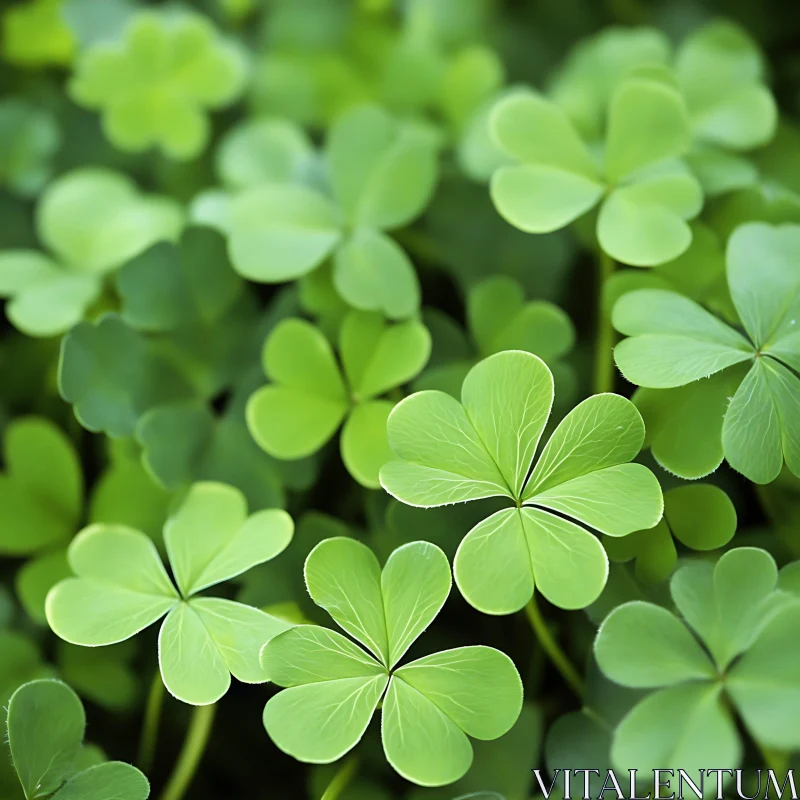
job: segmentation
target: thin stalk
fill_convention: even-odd
[[[610,392],[614,389],[615,369],[613,359],[614,333],[611,323],[610,315],[605,312],[603,300],[604,296],[604,289],[608,280],[613,274],[615,266],[614,262],[604,251],[600,250],[598,261],[599,274],[596,344],[594,368],[593,390],[595,394]]]
[[[355,776],[358,769],[358,758],[354,756],[350,756],[343,764],[334,776],[330,783],[323,794],[321,800],[338,800],[341,794]]]
[[[559,671],[566,682],[579,699],[583,699],[584,691],[584,686],[582,678],[553,636],[550,630],[541,615],[534,595],[525,608],[525,613],[540,644],[550,659]]]
[[[158,733],[165,694],[165,688],[161,677],[160,670],[156,670],[147,699],[137,761],[137,765],[147,775],[153,764],[157,745]]]
[[[191,783],[206,747],[216,712],[216,704],[199,706],[194,709],[182,750],[167,786],[161,796],[161,800],[182,800]]]

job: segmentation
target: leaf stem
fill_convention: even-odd
[[[598,293],[597,325],[593,388],[593,393],[598,394],[613,391],[615,377],[613,356],[614,332],[611,323],[610,315],[606,313],[604,306],[604,289],[608,280],[614,274],[615,262],[604,251],[600,250],[598,261],[598,276],[599,280]]]
[[[582,699],[584,692],[583,680],[555,639],[541,615],[534,595],[525,607],[525,613],[540,644],[550,659],[559,671],[566,682],[579,699]]]
[[[137,759],[137,765],[145,774],[149,774],[154,761],[165,692],[165,688],[161,676],[160,671],[157,667],[151,686],[147,700]]]
[[[337,800],[342,792],[349,784],[354,777],[358,769],[359,762],[357,756],[351,756],[342,765],[333,778],[323,794],[321,800]]]
[[[184,744],[175,767],[167,785],[161,796],[161,800],[181,800],[184,796],[191,783],[206,747],[216,712],[216,704],[199,706],[194,709]]]

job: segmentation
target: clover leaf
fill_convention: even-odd
[[[499,103],[492,112],[492,131],[499,146],[520,163],[499,168],[491,179],[491,195],[496,208],[511,224],[527,232],[544,233],[560,229],[600,204],[596,233],[601,248],[617,261],[637,266],[652,266],[677,257],[691,244],[691,230],[686,222],[698,215],[702,207],[702,192],[698,183],[677,157],[686,152],[691,141],[688,116],[682,97],[670,78],[659,73],[642,71],[622,81],[612,95],[609,106],[603,167],[601,171],[566,113],[551,101],[532,93],[516,93]]]
[[[81,514],[83,498],[83,477],[78,456],[71,442],[57,426],[46,418],[24,417],[15,420],[5,430],[3,455],[6,471],[0,475],[0,552],[9,555],[26,555],[67,542],[74,532]]]
[[[714,566],[706,562],[689,563],[677,571],[671,581],[672,598],[683,620],[664,608],[645,602],[627,603],[615,609],[602,624],[595,643],[595,654],[602,671],[618,684],[641,689],[658,689],[636,704],[615,729],[611,757],[618,767],[649,770],[657,765],[687,769],[706,768],[708,763],[738,764],[742,748],[730,707],[740,715],[747,729],[762,746],[788,750],[798,747],[800,732],[795,698],[800,681],[796,645],[800,628],[800,606],[785,593],[777,589],[778,570],[771,556],[761,549],[738,548],[723,555]]]
[[[519,351],[505,351],[483,360],[470,371],[462,385],[461,402],[440,391],[417,392],[399,403],[388,417],[388,441],[397,459],[384,465],[380,473],[381,485],[395,498],[414,506],[429,507],[489,497],[507,497],[515,507],[499,511],[473,528],[459,546],[454,565],[455,580],[468,603],[485,613],[506,614],[519,610],[531,599],[535,585],[549,601],[563,608],[582,608],[593,602],[604,588],[609,566],[603,546],[582,524],[614,537],[656,525],[664,506],[658,480],[645,466],[628,463],[638,454],[644,439],[644,424],[633,403],[615,394],[594,395],[581,403],[563,419],[540,454],[531,472],[536,450],[550,414],[554,396],[552,374],[537,356]]]
[[[79,55],[69,93],[78,104],[102,111],[103,128],[110,141],[121,150],[137,152],[158,145],[168,157],[179,160],[192,158],[200,154],[211,135],[207,111],[224,107],[237,98],[243,88],[246,72],[244,61],[238,49],[221,38],[209,20],[202,16],[189,13],[166,15],[140,12],[133,16],[120,40],[94,43]]]
[[[232,264],[244,277],[261,282],[281,282],[302,277],[332,255],[334,285],[344,300],[357,309],[382,312],[391,319],[407,318],[418,309],[420,292],[416,274],[408,255],[384,232],[404,225],[419,215],[429,200],[437,177],[436,151],[429,136],[412,125],[401,123],[377,106],[359,106],[340,116],[330,131],[325,152],[331,198],[316,189],[297,184],[268,184],[245,191],[232,200],[229,216],[229,245]]]
[[[21,195],[28,196],[38,193],[49,177],[52,158],[59,146],[61,138],[60,130],[52,114],[22,99],[10,98],[0,102],[0,182]]]
[[[376,399],[413,378],[424,366],[430,351],[430,336],[423,324],[411,321],[390,325],[377,313],[353,311],[345,318],[340,331],[339,347],[343,368],[342,373],[329,343],[320,330],[302,319],[289,319],[279,323],[265,342],[263,354],[264,371],[273,382],[253,393],[247,405],[247,424],[256,442],[269,454],[279,459],[297,459],[315,452],[329,440],[344,421],[340,446],[343,461],[351,475],[362,485],[372,488],[379,487],[378,470],[391,456],[386,439],[386,420],[393,406],[392,400]]]
[[[634,533],[622,539],[608,539],[604,543],[611,560],[624,563],[635,558],[635,570],[637,578],[649,582],[659,582],[667,578],[676,565],[678,555],[673,537],[691,550],[706,551],[721,548],[730,541],[736,531],[737,517],[733,504],[724,490],[709,484],[692,484],[671,489],[664,493],[664,517],[654,528]]]
[[[0,252],[0,297],[10,297],[6,312],[14,325],[26,334],[34,336],[50,336],[64,332],[81,320],[100,294],[103,284],[102,276],[159,240],[175,238],[182,224],[182,212],[174,201],[159,197],[143,195],[127,176],[106,169],[89,167],[75,170],[60,177],[49,185],[38,201],[36,219],[39,238],[51,253],[47,254],[32,250],[9,250]]]
[[[643,400],[670,430],[675,428],[677,417],[693,416],[692,429],[708,425],[697,454],[674,453],[675,443],[653,453],[667,469],[690,479],[715,470],[725,456],[730,465],[756,483],[768,483],[777,477],[785,460],[791,472],[800,476],[800,417],[795,411],[800,382],[795,371],[800,367],[800,336],[796,329],[800,314],[800,225],[772,226],[757,222],[740,226],[729,239],[727,250],[727,279],[732,299],[746,335],[726,324],[689,299],[669,291],[643,290],[627,293],[613,306],[613,325],[628,337],[615,348],[615,359],[624,376],[633,383],[651,389],[682,389],[667,396],[651,395]],[[746,373],[736,365],[750,365]],[[752,268],[757,259],[757,274]]]
[[[2,18],[2,45],[3,57],[8,61],[23,67],[35,67],[53,65],[68,65],[72,60],[75,48],[75,38],[62,17],[62,0],[30,0],[5,9]]]
[[[164,537],[177,590],[171,581],[151,540],[144,533],[119,525],[89,525],[71,542],[68,559],[75,576],[56,585],[48,595],[46,609],[48,622],[55,633],[69,643],[94,647],[124,641],[165,616],[159,635],[159,662],[164,685],[177,698],[191,705],[207,705],[218,701],[229,689],[232,674],[242,682],[257,683],[267,680],[258,662],[259,649],[270,638],[290,625],[257,609],[224,599],[195,596],[198,592],[225,581],[279,554],[292,539],[293,520],[282,510],[263,510],[248,516],[245,498],[238,490],[220,483],[194,483],[177,511],[165,522]]]
[[[86,723],[85,713],[79,697],[63,682],[49,678],[25,683],[13,695],[8,705],[8,740],[15,769],[27,800],[46,798],[60,800],[144,800],[149,797],[150,787],[146,778],[139,770],[128,764],[116,761],[106,762],[81,769],[81,754]]]
[[[360,741],[376,709],[381,705],[383,748],[388,761],[404,778],[423,786],[438,786],[456,781],[468,771],[474,755],[467,735],[486,741],[500,737],[514,725],[522,709],[522,684],[512,661],[497,649],[479,646],[463,647],[436,653],[398,667],[398,662],[442,608],[451,588],[450,566],[443,552],[428,542],[413,542],[394,551],[382,569],[371,549],[351,538],[332,538],[319,543],[306,559],[305,578],[312,599],[365,649],[338,632],[322,627],[301,625],[268,641],[260,659],[271,681],[287,688],[269,700],[264,711],[264,727],[278,747],[301,761],[326,764],[342,757]]]

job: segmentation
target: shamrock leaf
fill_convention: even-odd
[[[103,285],[102,276],[159,240],[173,238],[182,224],[182,213],[173,201],[158,197],[143,196],[126,175],[98,168],[85,168],[70,172],[50,184],[40,198],[36,211],[36,221],[39,237],[50,250],[50,255],[31,250],[9,250],[0,252],[0,297],[11,298],[5,311],[13,324],[27,335],[50,336],[66,331],[83,318],[87,310],[99,297]]]
[[[236,576],[278,555],[290,541],[294,527],[290,517],[282,510],[259,511],[248,517],[245,498],[237,489],[219,483],[199,483],[192,486],[178,510],[165,522],[164,540],[178,591],[173,585],[151,540],[144,533],[122,526],[92,525],[80,532],[69,547],[69,561],[75,576],[56,585],[47,597],[47,620],[56,634],[70,643],[88,646],[108,645],[126,640],[166,615],[159,634],[159,663],[164,684],[176,698],[195,706],[217,702],[229,689],[232,674],[242,682],[257,683],[267,680],[258,662],[259,649],[269,638],[289,627],[287,623],[251,607],[223,599],[194,596],[199,592]]]
[[[738,227],[727,243],[727,278],[731,296],[746,336],[683,296],[667,291],[643,290],[626,293],[613,307],[613,325],[628,337],[615,349],[615,359],[624,376],[633,383],[652,389],[687,388],[670,396],[671,407],[662,405],[667,398],[654,396],[643,401],[653,406],[652,415],[663,420],[654,434],[662,437],[666,428],[674,429],[677,416],[695,416],[692,427],[713,426],[703,437],[701,454],[683,457],[674,444],[654,453],[667,468],[686,478],[699,477],[695,464],[699,462],[708,473],[717,467],[724,456],[730,465],[756,483],[769,483],[778,476],[784,461],[793,473],[800,476],[800,432],[796,410],[800,381],[795,373],[800,365],[800,337],[795,329],[800,315],[800,276],[795,265],[800,258],[800,227],[789,225],[773,227],[759,222]],[[702,382],[698,389],[693,383],[746,363],[750,364],[746,374],[731,370],[736,390],[726,407],[727,376]],[[757,280],[752,265],[756,258],[760,266]]]
[[[770,91],[764,84],[763,58],[755,42],[741,27],[727,20],[716,20],[696,29],[682,42],[675,59],[676,76],[689,111],[694,135],[705,142],[733,150],[746,150],[766,144],[773,137],[777,121],[777,107]]]
[[[629,463],[639,451],[644,439],[644,425],[632,402],[614,394],[593,395],[570,412],[558,426],[530,471],[553,401],[553,379],[547,367],[537,356],[519,351],[506,351],[483,360],[469,372],[462,386],[461,402],[439,391],[421,391],[398,403],[388,419],[388,441],[397,459],[381,467],[381,485],[395,498],[411,505],[429,507],[495,496],[508,498],[515,507],[499,511],[473,528],[462,542],[456,555],[454,569],[457,585],[468,602],[485,613],[504,614],[520,610],[533,596],[534,586],[551,602],[565,608],[581,608],[593,602],[601,593],[608,574],[608,560],[598,539],[570,518],[611,536],[622,536],[657,524],[664,508],[658,481],[646,467]]]
[[[664,517],[654,528],[634,533],[622,539],[608,539],[604,544],[612,561],[626,562],[636,558],[636,574],[639,579],[651,582],[659,582],[667,578],[677,563],[677,550],[672,537],[693,550],[708,551],[720,548],[729,542],[736,531],[737,517],[733,504],[727,494],[720,488],[709,484],[694,484],[677,487],[664,493]]]
[[[244,277],[261,282],[280,282],[298,278],[317,268],[330,255],[334,259],[333,282],[342,298],[358,310],[381,311],[391,319],[407,318],[418,309],[420,291],[414,268],[405,252],[384,231],[403,226],[419,215],[431,197],[436,178],[435,149],[427,136],[409,124],[402,124],[377,106],[360,106],[342,115],[331,129],[325,150],[331,197],[314,188],[293,184],[272,183],[248,189],[233,199],[229,211],[230,255],[233,265]]]
[[[0,101],[0,182],[22,195],[29,196],[38,193],[49,177],[52,158],[60,144],[61,133],[52,114],[21,99],[12,98]]]
[[[567,114],[552,102],[532,93],[516,93],[497,104],[492,115],[492,131],[498,145],[520,163],[499,168],[492,177],[491,194],[496,208],[507,221],[526,232],[545,233],[564,227],[600,204],[596,232],[601,248],[617,261],[638,266],[652,266],[673,259],[686,250],[692,239],[687,221],[698,215],[703,204],[700,186],[681,162],[674,160],[688,149],[690,142],[689,120],[682,98],[667,76],[642,70],[621,82],[610,99],[603,168],[601,172]]]
[[[308,556],[305,567],[306,584],[313,600],[366,649],[336,631],[316,626],[299,626],[270,640],[262,650],[262,664],[271,681],[288,688],[268,701],[264,711],[264,727],[279,748],[302,761],[325,764],[338,759],[359,743],[377,707],[382,704],[382,739],[387,761],[406,779],[424,786],[438,786],[460,779],[468,770],[474,756],[467,735],[484,740],[496,739],[511,728],[522,710],[522,685],[512,661],[502,653],[489,647],[464,647],[437,653],[398,667],[398,662],[442,608],[452,586],[449,565],[443,552],[428,542],[413,542],[394,551],[382,569],[371,550],[353,539],[335,538],[322,541]]]
[[[234,46],[222,40],[208,19],[191,13],[177,13],[171,16],[137,12],[127,26],[121,40],[97,43],[85,49],[78,59],[69,92],[76,102],[89,108],[102,110],[104,131],[111,142],[119,149],[136,152],[158,145],[170,159],[188,159],[200,155],[211,133],[206,111],[229,105],[242,91],[246,71],[242,56]]]
[[[602,624],[595,643],[595,654],[602,671],[616,683],[635,688],[658,689],[636,704],[615,729],[611,756],[617,767],[649,770],[657,764],[693,769],[712,763],[738,764],[742,748],[729,705],[739,713],[750,732],[762,746],[788,750],[797,746],[800,736],[795,704],[789,699],[798,683],[797,652],[785,643],[796,641],[800,625],[800,607],[777,588],[778,572],[771,555],[755,548],[738,548],[723,555],[715,565],[704,562],[689,563],[677,571],[671,581],[671,594],[683,620],[660,606],[642,602],[625,603],[614,610]]]
[[[71,63],[75,47],[75,38],[62,17],[62,0],[29,0],[6,9],[3,14],[2,23],[3,57],[11,63],[24,67],[35,67],[53,65],[63,66]]]
[[[353,311],[345,319],[341,328],[339,346],[344,374],[337,363],[333,352],[323,333],[305,320],[291,319],[281,322],[265,342],[263,355],[264,371],[273,382],[255,392],[247,403],[247,424],[256,442],[270,455],[284,459],[302,458],[320,449],[344,422],[340,446],[342,458],[348,470],[358,482],[373,489],[379,487],[378,470],[391,456],[386,439],[386,420],[394,403],[378,397],[412,379],[424,366],[430,351],[430,335],[422,324],[411,320],[389,326],[377,313]]]
[[[105,762],[80,771],[80,760],[86,723],[85,713],[79,697],[65,684],[56,680],[37,680],[22,685],[12,696],[8,706],[8,740],[14,765],[27,800],[46,798],[57,800],[145,800],[150,794],[149,782],[139,770],[123,762]]]
[[[71,442],[56,425],[44,418],[28,417],[15,420],[5,430],[3,458],[7,472],[0,474],[0,551],[8,555],[26,555],[67,542],[76,528],[81,512],[83,497],[83,477],[77,454]]]

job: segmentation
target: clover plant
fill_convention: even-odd
[[[506,351],[483,360],[469,372],[463,383],[460,402],[439,390],[417,392],[399,403],[388,419],[389,443],[397,459],[381,467],[381,484],[391,495],[410,505],[429,507],[489,497],[507,497],[513,506],[497,512],[473,528],[461,543],[453,565],[456,581],[466,600],[484,613],[505,614],[520,610],[538,589],[549,601],[564,608],[581,608],[595,601],[604,587],[608,572],[608,559],[601,543],[584,525],[610,536],[622,536],[657,524],[662,515],[663,501],[658,481],[646,466],[628,463],[638,454],[644,439],[643,419],[630,401],[614,394],[596,395],[582,402],[561,421],[534,463],[534,457],[553,404],[553,378],[547,366],[536,356],[520,351]]]
[[[800,363],[800,336],[797,332],[800,304],[800,227],[753,223],[740,226],[729,239],[726,254],[728,287],[744,333],[719,320],[696,303],[672,291],[643,290],[626,293],[614,304],[613,325],[628,337],[615,348],[615,360],[626,379],[649,390],[671,390],[667,397],[652,391],[641,394],[639,404],[653,421],[651,430],[653,455],[669,470],[685,478],[697,478],[716,470],[724,457],[730,465],[756,483],[768,483],[777,477],[784,462],[793,473],[800,476],[800,418],[796,412],[800,385],[796,372]],[[690,447],[684,446],[684,437],[689,437]],[[752,267],[757,258],[758,271]]]
[[[260,511],[248,517],[244,496],[232,487],[208,482],[194,485],[177,511],[166,521],[164,537],[177,589],[166,572],[156,548],[145,534],[127,527],[94,524],[80,532],[69,547],[69,562],[75,576],[57,584],[47,597],[47,619],[54,632],[68,642],[93,647],[124,641],[165,616],[159,635],[159,662],[164,685],[176,698],[195,706],[217,702],[229,689],[232,674],[243,682],[256,683],[266,680],[258,661],[258,651],[266,641],[289,625],[257,609],[222,598],[195,597],[199,593],[281,553],[294,533],[291,518],[281,510]]]
[[[394,551],[382,568],[368,547],[347,537],[324,540],[311,551],[305,563],[305,580],[313,601],[327,610],[337,624],[364,647],[359,647],[341,633],[322,627],[300,625],[273,638],[263,648],[261,659],[266,675],[276,684],[287,687],[266,704],[263,723],[274,742],[286,752],[306,762],[325,763],[339,759],[357,744],[380,704],[383,748],[388,761],[401,775],[418,784],[432,786],[450,783],[465,775],[474,757],[468,736],[485,740],[495,739],[511,729],[522,708],[522,684],[511,659],[491,647],[471,646],[440,652],[397,666],[422,631],[437,617],[451,589],[450,565],[441,550],[427,542],[414,542]]]

